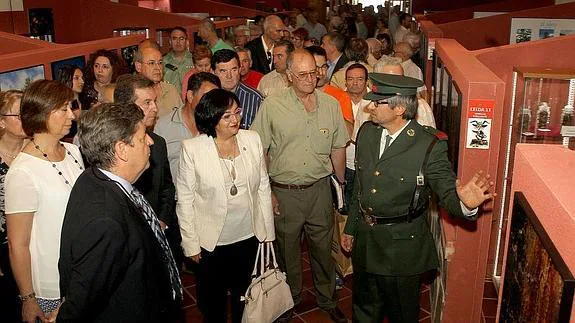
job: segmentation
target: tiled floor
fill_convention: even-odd
[[[307,252],[303,252],[304,264],[303,263],[304,275],[303,281],[304,287],[302,301],[294,310],[295,315],[291,323],[298,323],[305,322],[316,323],[331,322],[327,314],[317,307],[314,293],[311,272]],[[201,322],[202,316],[196,304],[195,277],[190,274],[184,273],[182,278],[184,286],[184,308],[187,322]],[[343,288],[337,292],[338,300],[338,306],[348,318],[351,322],[352,305],[351,292],[351,275],[345,279],[345,284]],[[421,303],[420,322],[431,322],[430,312],[429,286],[422,286],[421,299]]]

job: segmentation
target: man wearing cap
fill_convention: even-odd
[[[478,207],[485,201],[492,198],[496,194],[488,192],[493,183],[479,171],[466,185],[457,184],[447,156],[447,137],[433,128],[419,125],[414,119],[417,111],[416,91],[423,82],[406,76],[371,73],[370,78],[373,83],[372,92],[366,94],[365,99],[375,102],[368,108],[372,121],[364,123],[357,136],[356,147],[356,173],[348,220],[341,240],[343,249],[352,253],[353,274],[353,322],[381,322],[386,315],[390,322],[418,322],[420,289],[420,275],[439,266],[434,242],[424,215],[432,192],[437,194],[441,204],[451,215],[473,220],[477,218]]]

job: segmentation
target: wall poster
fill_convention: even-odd
[[[511,24],[510,43],[511,44],[560,36],[575,34],[575,19],[557,19],[535,18],[512,18]]]

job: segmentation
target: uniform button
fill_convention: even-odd
[[[381,173],[379,171],[375,171],[374,174],[374,176],[379,176]]]
[[[375,194],[377,191],[374,187],[372,190],[371,188],[371,193]]]
[[[414,235],[409,236],[413,239],[414,237]]]
[[[373,210],[373,208],[372,207],[368,207],[368,211],[372,212]]]
[[[401,176],[400,181],[404,181],[404,178],[402,177]]]

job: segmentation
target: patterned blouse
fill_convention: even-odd
[[[0,157],[0,245],[3,245],[7,243],[6,218],[5,213],[5,194],[4,183],[6,174],[9,168],[9,167]]]

